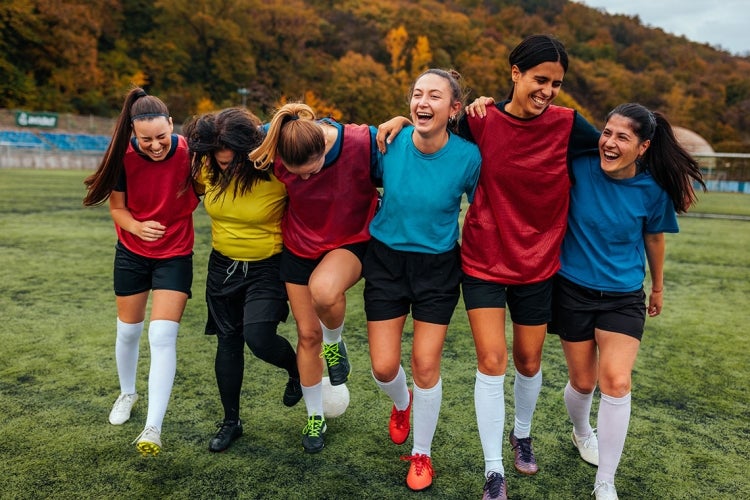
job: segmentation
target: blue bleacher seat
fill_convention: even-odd
[[[28,131],[21,131],[8,130],[4,131],[0,131],[0,145],[24,148],[49,149],[49,146],[42,141],[36,134]]]
[[[7,146],[23,148],[34,148],[48,150],[57,150],[75,152],[104,152],[108,146],[110,141],[110,136],[78,133],[35,132],[27,131],[5,130],[0,130],[0,146]]]

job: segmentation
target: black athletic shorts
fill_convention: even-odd
[[[317,259],[308,259],[299,257],[284,247],[281,256],[280,276],[283,282],[301,285],[308,285],[309,279],[315,269],[325,256],[325,254]],[[339,247],[351,252],[362,262],[368,246],[368,242],[362,242]]]
[[[128,250],[118,241],[115,247],[114,270],[114,290],[116,296],[126,296],[135,295],[150,290],[172,290],[186,293],[190,298],[193,275],[192,253],[188,255],[163,259],[156,259],[140,256]]]
[[[250,262],[233,260],[212,249],[209,259],[206,283],[206,300],[208,308],[208,317],[205,334],[242,335],[244,325],[253,323],[286,321],[289,311],[285,287],[279,276],[281,254],[259,261]]]
[[[645,294],[642,288],[631,292],[603,292],[578,285],[558,275],[554,280],[553,305],[553,318],[548,328],[549,333],[557,334],[564,340],[571,342],[591,340],[595,338],[595,329],[621,333],[641,340],[644,330],[646,313]]]
[[[531,284],[519,285],[504,285],[465,275],[462,286],[464,304],[467,310],[482,308],[506,308],[506,302],[512,320],[515,324],[530,326],[542,325],[548,323],[551,317],[552,279]]]
[[[443,325],[449,324],[460,295],[460,283],[463,276],[460,265],[460,250],[458,245],[449,252],[437,254],[397,251],[373,238],[368,248],[364,263],[363,274],[365,279],[364,298],[367,321],[379,321],[397,318],[408,314],[411,306],[413,320]]]

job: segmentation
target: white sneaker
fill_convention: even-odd
[[[131,443],[136,445],[136,449],[144,456],[156,456],[161,450],[162,444],[160,438],[160,431],[154,426],[146,426],[140,435]]]
[[[618,500],[618,496],[614,484],[606,481],[599,480],[595,482],[594,490],[592,491],[592,495],[595,495],[596,500]]]
[[[596,433],[596,429],[593,429],[591,435],[585,438],[578,438],[574,432],[572,434],[572,441],[574,445],[577,448],[582,459],[592,465],[598,466],[599,462],[598,439]]]
[[[128,421],[131,415],[132,408],[138,399],[138,393],[134,393],[132,394],[120,394],[114,404],[109,416],[109,422],[113,425],[121,425]]]

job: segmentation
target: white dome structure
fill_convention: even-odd
[[[701,155],[702,154],[712,154],[715,152],[707,140],[695,132],[688,129],[676,126],[673,126],[673,130],[678,141],[689,153]]]

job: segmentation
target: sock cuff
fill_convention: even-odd
[[[580,392],[573,388],[569,380],[565,387],[564,391],[570,396],[575,398],[579,400],[588,400],[592,398],[594,391],[588,393],[584,393]]]
[[[523,381],[535,381],[541,378],[542,376],[542,371],[541,366],[539,370],[537,373],[530,377],[524,375],[517,371],[516,372],[515,377]]]
[[[428,394],[437,392],[442,390],[442,379],[443,378],[439,377],[438,381],[433,387],[429,388],[421,388],[415,383],[413,383],[413,387],[415,392],[420,392],[424,394]]]
[[[602,393],[601,396],[601,401],[613,405],[622,405],[629,404],[631,400],[631,394],[630,392],[624,396],[620,398],[616,398]]]
[[[388,381],[382,381],[376,378],[374,374],[371,369],[371,375],[378,385],[385,387],[395,383],[403,376],[405,380],[405,372],[402,365],[398,365],[400,366],[396,375],[392,380]]]
[[[496,376],[483,374],[478,369],[476,372],[476,379],[481,382],[491,385],[500,385],[504,384],[505,374]]]

